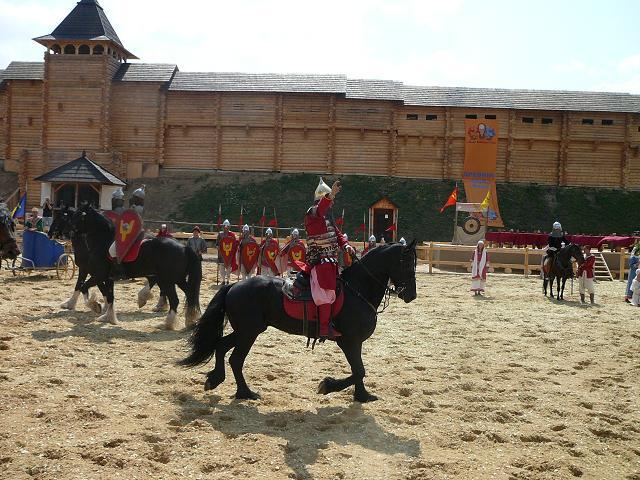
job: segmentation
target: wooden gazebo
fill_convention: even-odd
[[[41,182],[41,205],[48,197],[55,207],[66,206],[76,207],[81,203],[86,201],[97,208],[110,209],[112,193],[118,188],[126,186],[125,182],[104,168],[87,158],[86,152],[83,152],[81,157],[58,167],[34,179]]]
[[[397,232],[398,214],[399,210],[397,205],[392,202],[389,198],[385,196],[373,204],[369,208],[369,235],[374,235],[379,242],[383,236],[386,242],[397,241]],[[387,231],[393,225],[397,228]]]

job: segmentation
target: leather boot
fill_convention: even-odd
[[[330,338],[332,339],[342,335],[336,330],[331,323],[331,318],[332,304],[325,304],[318,307],[319,315],[319,336],[322,338]]]
[[[594,294],[590,294],[590,302],[591,304],[595,304]]]
[[[583,303],[584,305],[585,301],[585,296],[584,294],[580,294],[581,303]]]

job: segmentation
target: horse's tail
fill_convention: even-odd
[[[225,303],[226,297],[231,285],[225,285],[220,288],[209,304],[205,312],[195,326],[189,341],[191,348],[191,352],[189,356],[179,362],[179,365],[191,367],[206,363],[212,358],[223,335],[225,314]]]
[[[201,315],[199,299],[202,276],[202,261],[192,249],[185,246],[187,259],[186,303],[186,316],[189,322],[195,322]]]

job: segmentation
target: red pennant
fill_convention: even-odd
[[[395,231],[397,230],[397,228],[396,224],[393,224],[384,231],[388,232]]]
[[[440,210],[440,213],[444,213],[443,212],[447,207],[456,205],[458,196],[458,189],[457,184],[454,189],[448,198],[446,202]]]

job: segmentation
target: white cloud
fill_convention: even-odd
[[[621,72],[640,71],[640,53],[638,54],[632,55],[625,58],[620,61],[618,67]]]

